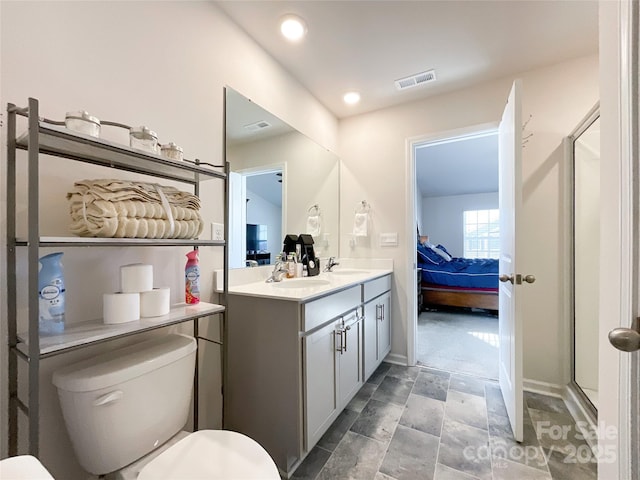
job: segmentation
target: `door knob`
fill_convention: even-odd
[[[632,352],[640,350],[640,333],[637,329],[631,328],[617,328],[611,331],[610,330],[608,337],[610,342],[616,349],[627,352]],[[636,320],[636,328],[640,323],[640,318]]]
[[[522,280],[527,283],[533,284],[536,280],[535,276],[530,274],[529,275],[525,275]]]
[[[502,274],[499,276],[499,280],[504,283],[509,282],[513,284],[514,282],[514,276],[512,275]]]

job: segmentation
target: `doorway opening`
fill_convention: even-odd
[[[493,379],[497,379],[499,374],[498,275],[500,240],[498,169],[498,131],[496,126],[481,126],[412,143],[415,222],[418,234],[416,250],[418,297],[415,320],[415,364],[432,368]]]
[[[275,257],[280,250],[283,234],[282,229],[284,213],[283,198],[284,166],[279,165],[257,168],[234,172],[230,172],[230,210],[231,214],[229,220],[229,268],[240,268],[250,265],[267,265],[275,262]]]

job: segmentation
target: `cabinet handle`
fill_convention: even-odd
[[[338,348],[336,345],[336,351],[339,351],[342,356],[343,352],[344,337],[343,335],[344,331],[342,328],[338,328],[335,332],[336,336],[336,342],[337,340],[338,334],[340,338],[340,345]]]

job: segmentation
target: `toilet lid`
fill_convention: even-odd
[[[192,433],[178,442],[159,455],[145,466],[138,475],[138,480],[181,479],[253,479],[276,480],[280,479],[277,468],[270,456],[257,442],[246,436],[236,432],[221,430],[203,430]]]

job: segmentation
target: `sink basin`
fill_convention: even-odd
[[[330,284],[330,282],[326,280],[320,279],[312,279],[302,279],[288,280],[284,280],[278,283],[274,283],[273,286],[277,288],[307,288],[325,286]]]
[[[340,270],[336,270],[329,273],[331,274],[340,276],[341,275],[349,275],[366,274],[370,273],[370,272],[366,270],[356,269],[344,269]]]

